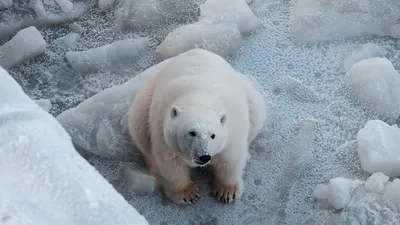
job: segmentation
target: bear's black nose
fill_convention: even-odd
[[[211,160],[211,156],[209,155],[201,155],[199,158],[200,162],[204,164],[209,162]]]

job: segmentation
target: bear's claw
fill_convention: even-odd
[[[181,192],[176,193],[175,197],[173,198],[175,203],[180,204],[193,204],[197,203],[200,198],[199,190],[196,184],[195,183],[191,183],[180,191]]]
[[[236,184],[232,185],[217,185],[214,189],[213,193],[217,200],[224,203],[230,203],[236,200],[236,194],[238,190],[238,185]]]

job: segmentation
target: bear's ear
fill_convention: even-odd
[[[221,114],[220,121],[222,125],[225,125],[226,121],[226,116],[225,112],[222,112]]]
[[[173,106],[172,107],[170,113],[171,118],[173,119],[179,115],[180,111],[179,107],[175,105]]]

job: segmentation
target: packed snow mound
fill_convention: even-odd
[[[306,42],[327,41],[343,38],[352,38],[372,35],[383,36],[389,35],[395,37],[400,35],[399,23],[400,15],[400,2],[397,0],[310,0],[295,0],[291,15],[291,31],[295,39]]]
[[[346,73],[350,70],[354,63],[356,63],[364,59],[379,57],[384,57],[384,53],[383,51],[377,44],[373,43],[366,43],[356,47],[356,48],[347,55],[344,57],[343,64],[343,69]]]
[[[30,58],[37,56],[41,54],[46,50],[47,44],[38,30],[33,26],[20,30],[12,39],[2,46],[0,46],[0,66],[6,69],[10,68],[25,61]]]
[[[370,120],[365,125],[357,134],[358,150],[359,156],[363,169],[371,173],[381,172],[388,176],[393,177],[400,176],[400,140],[399,142],[400,129],[395,125],[391,126],[380,120]]]
[[[200,15],[199,20],[220,20],[229,21],[235,23],[243,36],[248,35],[253,32],[259,27],[261,23],[259,19],[255,16],[251,9],[248,5],[245,0],[207,0],[206,2],[200,5]]]
[[[135,146],[130,140],[127,125],[127,112],[129,107],[138,91],[156,74],[162,69],[169,60],[169,58],[149,68],[128,81],[121,85],[111,87],[100,92],[84,101],[77,106],[69,109],[57,116],[57,119],[71,136],[73,144],[79,149],[84,150],[103,157],[114,158],[129,158],[132,154],[137,153]]]
[[[133,224],[148,225],[147,220],[130,205],[125,200],[74,148],[69,135],[57,121],[54,117],[41,108],[24,93],[18,83],[9,75],[7,71],[0,67],[0,135],[2,139],[0,143],[0,215],[1,221],[10,224],[44,224],[48,225],[59,224],[95,225],[122,224],[126,225]]]
[[[400,75],[394,68],[391,62],[386,58],[380,58],[376,57],[374,58],[364,59],[354,64],[345,76],[345,82],[352,96],[364,106],[372,112],[377,113],[380,119],[385,119],[392,124],[400,115]]]
[[[195,23],[182,26],[175,29],[170,33],[167,36],[163,42],[156,49],[157,56],[162,60],[173,57],[192,49],[199,48],[207,50],[224,57],[228,57],[235,53],[242,41],[242,37],[235,23],[224,21],[200,21]]]
[[[115,24],[117,28],[122,30],[144,28],[148,28],[169,23],[180,20],[184,22],[190,21],[197,17],[199,4],[206,0],[176,0],[172,1],[158,0],[121,0],[119,3],[115,12]]]
[[[112,70],[116,68],[120,69],[127,65],[132,65],[134,60],[138,58],[149,46],[149,39],[144,37],[138,38],[128,39],[116,41],[110,44],[80,52],[67,52],[66,57],[73,69],[79,72],[95,72],[102,69]]]
[[[318,184],[314,190],[314,196],[319,199],[318,206],[322,209],[332,206],[336,209],[343,209],[343,210],[334,221],[338,224],[350,224],[356,221],[361,224],[387,224],[394,225],[400,223],[400,216],[399,212],[400,208],[400,199],[398,196],[398,188],[400,188],[400,180],[396,178],[391,183],[388,176],[378,172],[373,174],[365,181],[348,179],[341,177],[334,178],[330,180],[328,185]],[[325,222],[329,222],[328,217]]]

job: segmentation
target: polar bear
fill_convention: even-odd
[[[190,176],[190,168],[197,167],[209,167],[213,173],[213,194],[220,202],[229,203],[239,199],[242,195],[244,186],[242,177],[248,156],[248,146],[264,126],[267,110],[263,96],[244,75],[233,69],[230,64],[220,56],[203,49],[193,49],[174,57],[135,97],[128,113],[129,133],[133,142],[144,156],[150,173],[157,177],[158,183],[162,186],[167,197],[177,204],[195,204],[199,199],[199,193],[197,185],[193,182]]]

